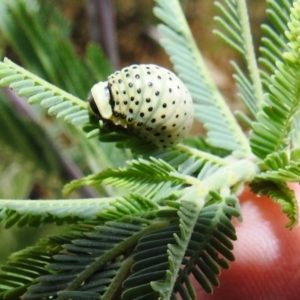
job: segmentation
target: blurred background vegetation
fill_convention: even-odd
[[[153,0],[13,0],[0,0],[0,58],[7,57],[44,79],[85,100],[92,85],[98,81],[105,79],[113,70],[135,63],[154,63],[172,69],[171,63],[159,44],[159,35],[156,29],[157,21],[152,12]],[[78,129],[50,117],[39,106],[29,106],[25,99],[20,98],[8,89],[0,89],[0,199],[58,199],[62,197],[61,192],[62,186],[72,179],[113,166],[122,166],[131,154],[110,144],[101,143],[95,139],[87,141],[85,135]],[[182,5],[192,31],[212,75],[224,95],[234,109],[242,109],[236,100],[234,83],[231,74],[232,70],[229,59],[239,60],[232,51],[211,33],[216,25],[213,19],[215,9],[211,0],[183,0]],[[4,262],[10,253],[31,244],[42,235],[55,232],[56,228],[48,227],[38,231],[34,228],[20,229],[14,227],[8,230],[0,226],[0,243],[6,247],[0,247],[0,264]],[[261,31],[260,26],[265,17],[265,1],[249,0],[248,6],[253,29],[253,37],[258,51]],[[74,197],[89,197],[114,195],[116,191],[108,187],[100,187],[96,189],[81,189]],[[203,129],[198,125],[194,125],[193,133]],[[33,228],[39,224],[32,224]]]

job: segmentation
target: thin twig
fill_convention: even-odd
[[[94,42],[99,43],[101,42],[102,46],[114,69],[119,69],[120,65],[118,50],[117,41],[115,20],[114,1],[108,0],[90,0],[86,2],[87,4],[87,11],[89,16],[90,22],[91,38]]]
[[[79,168],[67,155],[63,154],[53,142],[49,136],[45,131],[39,124],[38,116],[28,104],[14,92],[8,88],[4,88],[3,91],[7,98],[14,107],[23,115],[27,117],[38,125],[44,133],[44,139],[47,140],[49,145],[51,145],[52,149],[56,156],[58,161],[62,168],[62,176],[68,180],[78,179],[84,176]],[[89,198],[93,198],[98,196],[95,190],[89,187],[84,187],[78,190],[82,197]]]

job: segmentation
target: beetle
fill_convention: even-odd
[[[132,65],[117,71],[108,77],[107,81],[96,83],[92,88],[88,99],[92,110],[103,122],[113,128],[124,128],[128,134],[135,134],[159,147],[165,148],[176,144],[188,135],[193,123],[194,113],[193,102],[190,93],[184,84],[175,74],[168,70],[159,66],[152,64],[142,64],[140,65]]]

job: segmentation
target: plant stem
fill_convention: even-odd
[[[229,165],[222,167],[202,181],[198,191],[202,191],[201,197],[205,198],[209,191],[213,190],[218,192],[224,187],[231,187],[235,185],[240,182],[246,183],[252,181],[254,177],[258,172],[258,168],[255,163],[248,159],[244,159],[234,162]]]
[[[90,21],[90,28],[92,40],[100,44],[101,42],[105,52],[111,63],[114,69],[119,69],[120,65],[120,61],[118,51],[116,32],[115,18],[114,1],[108,0],[90,0],[86,3]]]
[[[6,95],[8,100],[12,103],[13,106],[17,109],[24,115],[36,123],[36,126],[40,127],[41,130],[44,131],[44,139],[46,139],[56,156],[62,171],[61,174],[65,179],[70,180],[78,179],[84,176],[83,174],[77,165],[66,155],[61,152],[41,126],[39,124],[38,117],[27,103],[16,94],[7,88],[2,89]],[[95,190],[89,187],[83,187],[79,190],[78,190],[82,197],[87,198],[93,198],[98,196]]]
[[[187,152],[197,157],[206,161],[208,161],[214,164],[220,165],[226,165],[227,163],[225,159],[209,153],[199,150],[195,148],[189,147],[183,144],[178,144],[177,146],[176,144],[176,149],[178,149],[184,152]]]

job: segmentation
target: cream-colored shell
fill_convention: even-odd
[[[108,81],[98,83],[92,88],[91,92],[103,120],[108,120],[139,135],[144,139],[150,141],[158,147],[166,147],[174,145],[187,135],[191,128],[193,122],[194,110],[191,95],[181,80],[175,74],[164,68],[154,65],[132,65],[114,73],[108,77]]]

